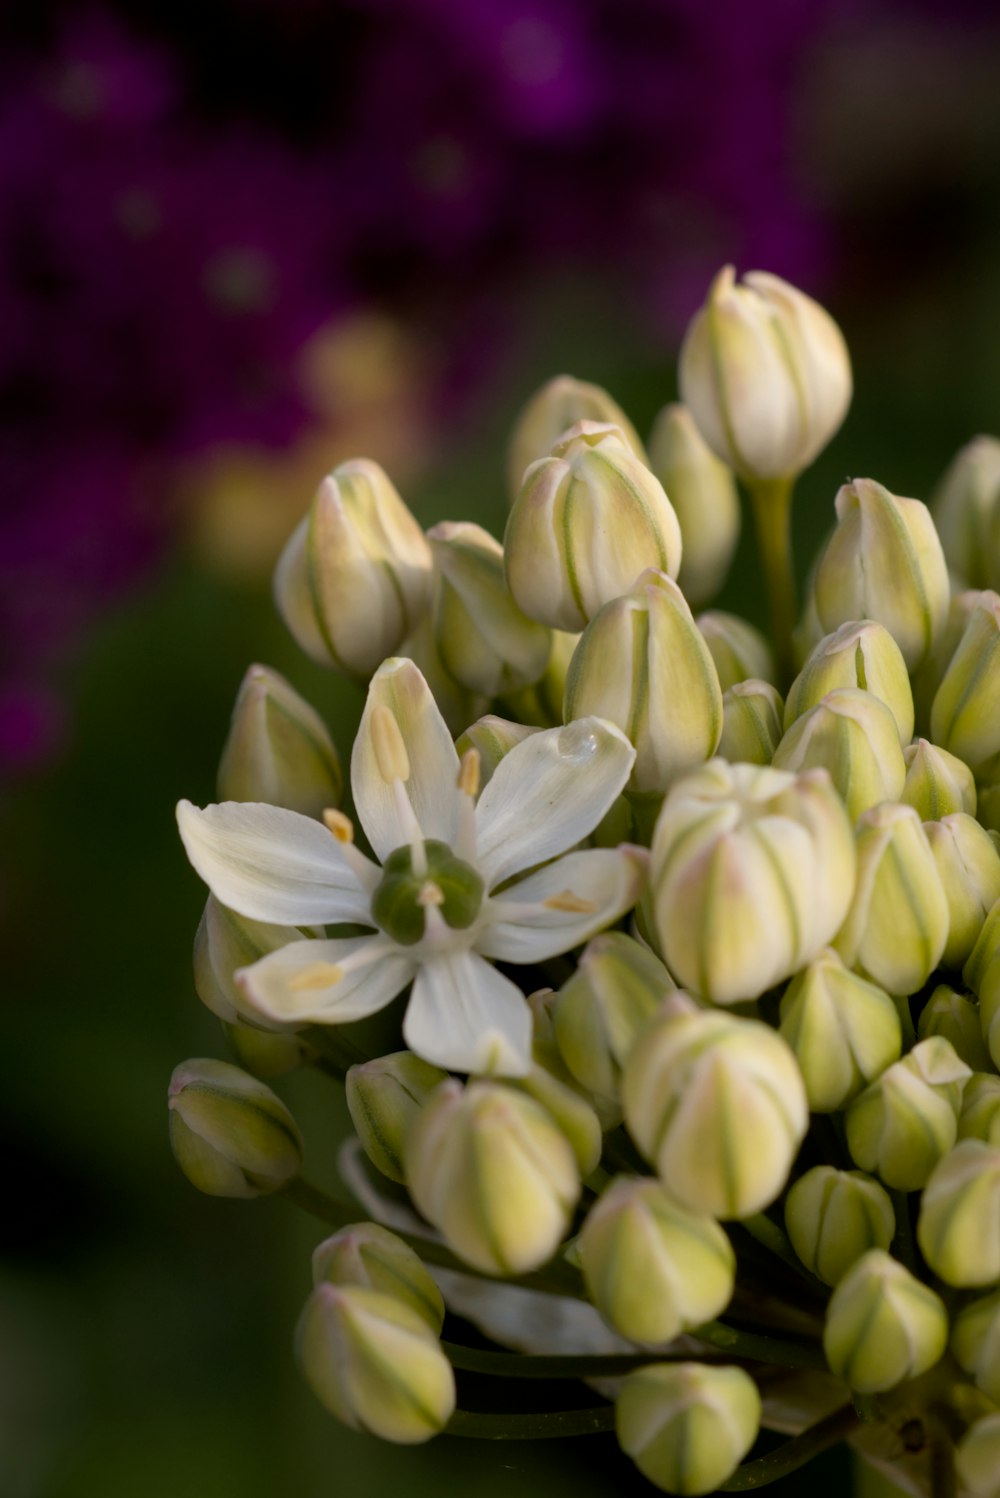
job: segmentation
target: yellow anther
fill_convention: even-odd
[[[481,780],[481,757],[477,748],[469,747],[464,753],[461,758],[457,781],[457,786],[460,791],[471,798],[475,798],[479,792]]]
[[[336,985],[343,977],[343,968],[333,963],[318,961],[303,968],[288,981],[288,986],[292,991],[317,990],[327,988]]]
[[[438,884],[428,879],[421,887],[417,897],[417,903],[422,907],[438,907],[444,904],[445,897]]]
[[[325,808],[322,814],[322,820],[335,839],[342,844],[351,844],[354,840],[354,828],[351,819],[338,809],[334,808]]]
[[[410,764],[404,741],[397,720],[389,708],[383,704],[376,704],[371,711],[370,728],[373,747],[379,772],[386,784],[391,785],[394,781],[407,782],[410,776]]]
[[[571,913],[588,914],[595,913],[599,907],[595,902],[581,897],[567,889],[543,901],[545,909]]]

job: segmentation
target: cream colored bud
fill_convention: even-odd
[[[760,1427],[761,1399],[753,1380],[742,1369],[690,1363],[652,1364],[626,1377],[616,1401],[616,1432],[622,1448],[651,1484],[672,1495],[712,1494],[736,1469],[753,1445]]]
[[[344,1228],[322,1242],[312,1253],[313,1284],[354,1285],[373,1290],[401,1301],[419,1314],[436,1336],[440,1334],[445,1314],[444,1300],[436,1283],[415,1251],[401,1239],[378,1224],[363,1221]]]
[[[233,978],[237,970],[251,965],[269,953],[302,937],[301,929],[254,921],[233,912],[210,895],[196,933],[193,956],[194,983],[197,994],[206,1007],[226,1023],[250,1024],[273,1028],[263,1016],[258,1016],[247,996]],[[304,928],[308,935],[321,935],[317,928]]]
[[[1000,1498],[1000,1413],[990,1413],[977,1420],[965,1433],[959,1443],[955,1455],[955,1470],[967,1498]]]
[[[269,1087],[232,1065],[206,1058],[189,1060],[173,1070],[168,1093],[170,1143],[178,1164],[193,1186],[209,1195],[249,1198],[281,1189],[300,1172],[303,1154],[302,1138],[291,1114]]]
[[[858,1259],[873,1248],[887,1251],[895,1233],[895,1214],[890,1197],[881,1185],[870,1176],[858,1171],[842,1171],[826,1164],[807,1171],[791,1188],[786,1199],[784,1214],[785,1226],[795,1252],[806,1267],[827,1285],[836,1286]]]
[[[603,605],[627,592],[642,572],[651,567],[676,578],[681,560],[681,535],[676,515],[658,480],[632,452],[618,427],[583,421],[563,435],[548,457],[530,466],[507,523],[504,544],[507,583],[518,605],[531,619],[563,631],[580,631]]]
[[[531,1098],[504,1084],[480,1081],[464,1087],[455,1082],[443,1083],[415,1121],[406,1144],[406,1179],[414,1203],[460,1257],[474,1267],[492,1275],[519,1274],[538,1267],[552,1257],[565,1234],[580,1191],[579,1169],[571,1146],[550,1115]]]
[[[864,811],[885,801],[894,801],[902,791],[906,772],[896,721],[887,705],[868,692],[854,687],[835,690],[793,722],[774,752],[773,767],[799,773],[809,769],[825,768],[844,803],[851,821],[855,823]]]
[[[816,575],[815,596],[823,628],[833,631],[846,622],[870,618],[882,624],[894,638],[910,670],[917,668],[929,655],[946,624],[950,593],[947,565],[927,506],[917,500],[897,497],[875,481],[859,478],[841,488],[836,497],[837,526],[826,546]]]
[[[731,470],[717,458],[705,442],[689,410],[680,403],[665,406],[656,418],[649,442],[649,463],[671,500],[679,520],[683,542],[683,556],[678,581],[692,606],[699,607],[712,599],[725,581],[739,537],[741,518],[737,487]]]
[[[716,1003],[728,1004],[756,998],[812,960],[830,942],[844,919],[854,891],[855,851],[847,814],[824,769],[796,776],[786,772],[716,759],[677,783],[668,794],[656,824],[651,857],[651,900],[662,953],[668,968],[685,987]]]
[[[1000,579],[993,546],[992,527],[1000,505],[1000,441],[993,436],[978,436],[959,451],[941,478],[932,500],[932,509],[948,564],[964,586],[979,588],[995,586]]]
[[[481,787],[488,783],[500,762],[518,744],[540,730],[536,727],[524,725],[492,715],[485,715],[472,724],[456,741],[456,750],[461,760],[470,748],[475,748],[479,756]]]
[[[238,694],[227,739],[219,766],[217,785],[219,801],[254,801],[281,806],[311,816],[319,816],[326,807],[339,805],[343,789],[343,778],[337,751],[321,718],[279,673],[259,664],[248,669]]]
[[[223,1022],[223,1027],[239,1065],[253,1076],[264,1080],[286,1074],[300,1067],[310,1057],[309,1047],[296,1035],[270,1032],[236,1022]]]
[[[990,591],[966,590],[951,596],[944,628],[927,659],[919,669],[911,673],[917,725],[920,731],[929,732],[931,709],[936,692],[964,634],[967,625],[974,612],[982,606],[989,607],[997,595]]]
[[[994,1403],[1000,1404],[1000,1290],[972,1302],[963,1308],[955,1320],[950,1343],[952,1352],[964,1371],[973,1376],[976,1384]]]
[[[723,728],[718,750],[719,756],[731,762],[769,765],[781,737],[784,706],[780,693],[769,682],[751,678],[736,683],[723,693]]]
[[[823,1113],[841,1110],[900,1056],[902,1048],[901,1022],[895,1004],[884,991],[847,969],[834,950],[828,948],[792,979],[782,999],[780,1032],[796,1056],[804,1081],[811,1111]]]
[[[922,821],[935,820],[956,812],[964,812],[974,816],[977,808],[977,795],[972,773],[962,761],[922,737],[903,749],[907,772],[900,800],[916,809]]]
[[[947,899],[949,911],[949,931],[942,958],[944,966],[959,970],[971,954],[990,909],[1000,897],[1000,855],[990,835],[972,816],[960,811],[923,825]]]
[[[733,267],[727,266],[714,278],[706,305],[697,313],[686,334],[680,357],[680,390],[710,448],[747,481],[791,478],[810,465],[840,427],[850,402],[852,387],[849,355],[838,326],[819,304],[774,274],[751,272],[737,285]]]
[[[992,1072],[976,1071],[967,1083],[964,1090],[958,1126],[958,1139],[978,1139],[988,1144],[1000,1147],[1000,1077]]]
[[[455,1409],[455,1385],[451,1366],[425,1317],[395,1296],[354,1284],[338,1286],[323,1281],[313,1291],[301,1317],[296,1336],[297,1355],[306,1380],[324,1407],[346,1425],[398,1444],[419,1444],[441,1432]]]
[[[718,610],[699,613],[696,622],[714,661],[723,691],[744,680],[753,679],[774,682],[776,673],[773,653],[767,639],[751,624],[734,614]]]
[[[306,517],[289,540],[277,566],[274,583],[277,608],[301,647],[314,659],[351,677],[366,680],[384,659],[395,654],[429,608],[432,584],[432,558],[422,531],[380,466],[361,458],[341,464],[323,481]]]
[[[637,752],[631,783],[634,791],[663,793],[680,773],[706,761],[717,749],[722,727],[722,695],[712,658],[679,587],[664,572],[644,571],[628,594],[603,606],[584,630],[572,659],[566,683],[564,714],[566,722],[593,715],[613,722],[628,736]]]
[[[909,745],[914,729],[914,704],[906,663],[896,642],[883,626],[871,620],[848,621],[813,647],[801,671],[790,688],[785,707],[785,730],[832,692],[845,688],[861,689],[877,698],[889,708],[896,722],[901,746]]]
[[[367,1156],[382,1174],[399,1183],[405,1183],[404,1155],[408,1136],[421,1110],[448,1074],[407,1051],[402,1051],[353,1066],[348,1071],[345,1082],[346,1101],[355,1132]]]
[[[921,1012],[917,1028],[918,1037],[922,1040],[937,1035],[947,1039],[959,1057],[976,1073],[991,1069],[990,1057],[982,1032],[978,1007],[971,999],[945,984],[936,987]]]
[[[828,1306],[823,1346],[831,1371],[860,1395],[884,1392],[929,1370],[944,1354],[948,1336],[948,1317],[942,1300],[903,1266],[877,1247],[862,1256],[835,1289]]]
[[[849,1107],[846,1116],[846,1139],[852,1159],[864,1170],[878,1175],[889,1187],[910,1192],[924,1188],[937,1164],[955,1144],[963,1087],[972,1073],[945,1038],[935,1035],[916,1044],[908,1055],[892,1065]]]
[[[948,1284],[962,1289],[993,1285],[1000,1281],[1000,1148],[969,1137],[959,1143],[937,1164],[922,1193],[917,1233],[920,1248],[932,1271]]]
[[[510,502],[516,501],[527,467],[548,455],[562,434],[581,421],[614,425],[620,430],[629,448],[642,463],[648,461],[641,439],[620,405],[600,386],[579,380],[569,375],[560,375],[546,382],[531,398],[519,414],[508,447],[507,477]]]
[[[931,736],[935,742],[962,760],[974,771],[983,770],[1000,751],[1000,713],[996,710],[1000,695],[1000,594],[989,593],[979,595],[980,602],[970,611],[964,630],[942,678],[931,707]]]
[[[850,910],[834,944],[846,962],[894,995],[909,995],[921,988],[939,963],[950,931],[948,902],[926,834],[915,809],[901,804],[884,803],[862,814],[857,831],[857,882]]]
[[[808,1103],[800,1072],[788,1044],[767,1025],[714,1011],[673,1011],[651,1025],[629,1055],[621,1084],[626,1125],[642,1154],[653,1163],[664,1186],[679,1204],[692,1211],[725,1218],[744,1218],[764,1209],[781,1192],[808,1124]]]

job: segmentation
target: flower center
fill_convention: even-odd
[[[372,915],[379,926],[400,945],[412,945],[421,940],[425,933],[428,907],[435,907],[449,928],[462,931],[471,925],[480,911],[484,893],[484,882],[474,867],[456,857],[448,845],[438,840],[427,840],[423,846],[427,868],[415,872],[412,848],[407,844],[395,850],[384,862],[382,879],[372,899]]]

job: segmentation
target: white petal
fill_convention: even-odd
[[[228,802],[199,809],[184,800],[177,807],[178,826],[189,860],[220,903],[251,919],[282,925],[353,922],[371,925],[370,904],[332,834],[318,821],[289,810],[262,803]]]
[[[473,952],[455,952],[428,960],[419,969],[404,1021],[403,1034],[409,1048],[425,1060],[450,1070],[506,1076],[526,1076],[531,1067],[532,1018],[524,996],[518,987]]]
[[[645,850],[623,845],[617,849],[577,851],[564,856],[490,900],[484,915],[489,923],[477,938],[477,949],[484,955],[517,964],[538,962],[569,950],[619,919],[640,897],[648,857]]]
[[[500,763],[480,798],[476,815],[478,866],[490,889],[518,871],[553,858],[578,843],[594,829],[627,783],[636,754],[625,735],[617,727],[599,718],[586,717],[565,726],[534,734],[513,748]]]
[[[247,1008],[264,1020],[278,1025],[333,1024],[357,1020],[384,1008],[410,982],[416,964],[397,945],[379,936],[330,940],[306,940],[292,942],[235,974]]]
[[[405,788],[424,836],[452,844],[456,836],[461,798],[457,785],[459,761],[448,729],[419,668],[409,659],[393,658],[384,662],[371,681],[366,706],[352,752],[351,775],[353,795],[358,817],[378,858],[382,861],[409,838],[401,826],[393,788],[382,778],[372,742],[371,723],[373,709],[380,704],[388,708],[398,723],[409,761],[409,777]]]

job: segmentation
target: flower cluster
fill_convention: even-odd
[[[177,1068],[170,1090],[172,1144],[185,1174],[205,1192],[239,1197],[280,1191],[338,1229],[318,1250],[297,1346],[306,1381],[339,1419],[395,1442],[420,1442],[437,1433],[569,1435],[609,1429],[651,1483],[674,1495],[761,1487],[845,1437],[923,1492],[951,1471],[979,1498],[1000,1493],[1000,605],[996,546],[983,541],[999,514],[985,438],[958,456],[932,512],[867,478],[844,484],[804,609],[796,610],[787,536],[792,484],[842,423],[852,391],[848,351],[828,313],[776,276],[718,277],[681,350],[682,404],[661,412],[647,445],[605,391],[561,376],[529,401],[510,440],[511,508],[503,544],[470,522],[441,523],[424,535],[381,468],[355,460],[329,474],[277,567],[276,603],[304,651],[368,687],[350,763],[351,815],[337,751],[322,721],[282,677],[254,666],[241,689],[220,768],[220,804],[177,811],[186,853],[211,891],[195,948],[198,994],[224,1022],[243,1067],[200,1059]],[[290,1113],[262,1079],[310,1063],[342,1077],[357,1137],[341,1154],[350,1205],[325,1196],[301,1177],[303,1142]],[[475,1414],[460,1408],[462,1372],[597,1379],[604,1401],[589,1409]],[[735,474],[749,490],[772,609],[772,638],[708,604],[732,557],[740,513]],[[466,1321],[499,1345],[490,1351],[461,1340]],[[755,1457],[761,1427],[792,1438]]]

